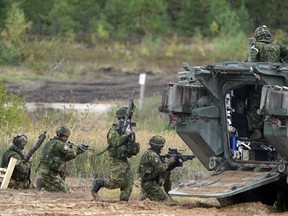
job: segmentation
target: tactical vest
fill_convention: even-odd
[[[139,143],[134,142],[132,139],[128,137],[127,140],[120,140],[124,138],[122,136],[121,138],[121,133],[118,128],[118,126],[117,124],[113,124],[111,128],[109,130],[107,136],[107,140],[108,146],[109,144],[108,150],[110,157],[119,158],[129,158],[139,153],[140,147]],[[116,144],[119,143],[118,145]]]
[[[51,139],[48,143],[45,144],[40,160],[41,163],[46,165],[51,170],[61,173],[65,172],[66,167],[65,158],[61,158],[58,153],[53,149],[55,149],[54,145],[55,146],[57,142],[55,139]]]

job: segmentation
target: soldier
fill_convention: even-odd
[[[254,62],[273,62],[280,63],[287,62],[288,58],[288,51],[287,47],[283,44],[272,40],[272,36],[268,28],[264,25],[263,25],[255,29],[254,36],[254,43],[251,47],[250,54],[251,52],[251,61]]]
[[[165,139],[161,136],[157,135],[150,138],[149,143],[150,147],[143,155],[140,161],[139,168],[139,173],[141,180],[141,200],[145,199],[146,197],[153,201],[171,201],[170,197],[167,192],[171,190],[171,185],[170,174],[171,166],[175,161],[175,157],[170,157],[168,163],[165,163],[164,159],[160,158],[160,154],[165,144]]]
[[[17,159],[18,160],[15,167],[10,181],[8,186],[9,188],[18,189],[24,189],[33,188],[30,178],[31,167],[32,157],[25,163],[23,162],[24,156],[22,152],[27,143],[27,136],[23,134],[19,134],[13,138],[13,143],[11,147],[3,153],[1,164],[1,167],[6,168],[8,165],[11,157],[13,157]]]
[[[109,157],[110,167],[110,171],[109,178],[105,179],[97,178],[93,180],[92,186],[91,193],[94,198],[98,198],[98,191],[103,187],[110,189],[120,188],[120,201],[128,201],[132,191],[133,185],[133,175],[130,163],[128,159],[139,152],[139,143],[135,143],[135,134],[131,127],[127,127],[123,134],[121,128],[127,111],[127,107],[122,107],[116,110],[116,116],[119,121],[118,124],[113,124],[109,131],[107,135]]]
[[[48,141],[43,148],[42,153],[40,159],[40,163],[37,172],[40,177],[37,178],[36,187],[37,190],[40,190],[44,187],[46,191],[55,192],[68,192],[67,187],[65,184],[65,180],[66,162],[72,160],[78,155],[84,152],[82,149],[73,147],[70,142],[66,142],[71,134],[70,130],[65,124],[56,129],[56,136]]]
[[[272,40],[272,36],[268,28],[264,25],[263,25],[255,29],[254,36],[254,43],[251,47],[250,53],[251,57],[251,62],[271,62],[280,63],[287,62],[288,58],[288,48],[284,44]],[[262,138],[262,131],[263,127],[264,117],[257,114],[257,110],[260,105],[262,86],[257,85],[254,87],[253,85],[251,91],[249,91],[248,100],[248,104],[250,105],[249,112],[249,117],[252,133],[250,136],[251,139],[255,139]]]

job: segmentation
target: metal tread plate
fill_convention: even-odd
[[[280,179],[279,173],[262,172],[244,171],[226,171],[219,174],[215,175],[199,180],[188,183],[170,191],[169,192],[170,195],[181,196],[188,196],[206,198],[219,198],[231,196],[239,193],[271,183]]]

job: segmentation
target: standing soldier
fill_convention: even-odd
[[[251,52],[251,62],[267,62],[284,63],[288,61],[288,48],[283,44],[279,42],[272,40],[272,36],[269,30],[266,26],[267,25],[263,25],[258,27],[257,27],[254,33],[254,42],[251,47],[250,54]]]
[[[141,200],[148,198],[153,201],[169,201],[171,200],[167,192],[171,190],[170,170],[175,161],[175,157],[170,157],[167,163],[159,156],[165,144],[165,139],[161,136],[157,135],[150,138],[149,143],[150,147],[143,155],[140,161],[139,167],[138,171],[141,179]]]
[[[36,185],[36,189],[40,190],[44,187],[46,191],[55,192],[68,192],[65,182],[66,162],[72,160],[78,155],[84,152],[81,148],[75,148],[67,141],[71,133],[70,129],[65,125],[63,125],[56,129],[56,136],[48,141],[43,148],[37,173],[40,177],[37,180]]]
[[[251,47],[250,51],[250,55],[251,62],[267,62],[284,63],[288,61],[288,48],[283,44],[279,42],[273,40],[270,32],[266,25],[263,25],[256,28],[254,34],[254,42]],[[258,115],[256,110],[259,109],[261,97],[262,86],[255,85],[249,92],[248,98],[249,110],[249,118],[251,126],[252,132],[249,139],[255,139],[262,138],[262,133],[264,120],[264,116]]]
[[[18,189],[25,189],[32,188],[33,186],[30,180],[30,176],[31,168],[32,157],[25,163],[23,162],[24,158],[24,156],[22,152],[27,143],[27,136],[23,134],[19,134],[13,138],[13,143],[11,147],[3,153],[1,164],[1,167],[6,168],[8,165],[11,157],[13,157],[17,159],[18,160],[15,167],[10,181],[8,186],[9,188]]]
[[[108,147],[110,167],[110,175],[108,179],[94,179],[92,186],[91,193],[94,198],[98,198],[98,191],[103,187],[110,189],[120,188],[120,201],[128,201],[132,191],[133,185],[133,175],[130,163],[128,159],[139,152],[139,143],[135,143],[135,133],[129,125],[124,132],[121,127],[123,124],[127,110],[127,107],[122,107],[116,110],[116,116],[119,120],[118,124],[113,124],[109,131],[107,135]]]

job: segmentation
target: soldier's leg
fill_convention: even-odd
[[[104,187],[108,188],[109,189],[113,189],[120,188],[126,180],[126,174],[127,166],[126,162],[121,160],[113,159],[110,163],[110,169],[109,178],[104,180]]]
[[[60,176],[59,174],[54,173],[50,173],[50,175],[47,175],[43,176],[45,186],[44,187],[46,191],[53,192],[68,192],[68,190],[64,181]]]
[[[120,201],[128,201],[130,196],[132,192],[134,180],[133,175],[133,173],[131,169],[130,163],[127,163],[127,168],[125,173],[126,175],[123,180],[124,180],[123,184],[120,188]]]
[[[164,190],[168,195],[168,193],[171,189],[172,188],[171,177],[171,173],[172,172],[169,171],[165,172],[164,179],[164,183],[163,188],[164,186]]]
[[[147,197],[152,201],[169,201],[170,199],[168,195],[164,190],[163,188],[158,185],[155,181],[149,181],[147,182],[142,182],[141,186],[146,193]]]

